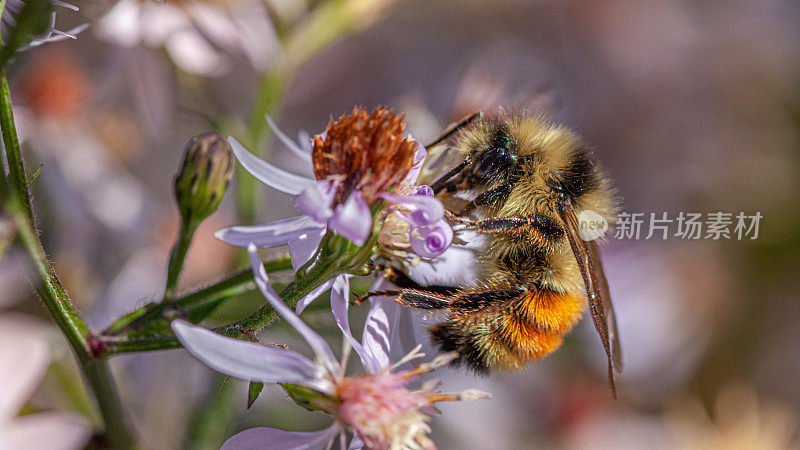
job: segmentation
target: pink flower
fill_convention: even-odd
[[[29,321],[6,317],[0,319],[0,449],[6,450],[39,449],[69,450],[83,448],[90,438],[89,428],[77,415],[57,412],[43,412],[16,417],[29,395],[35,390],[48,368],[51,358],[49,342],[43,333],[35,331],[35,325]]]
[[[224,337],[204,328],[178,320],[172,322],[172,328],[186,349],[209,367],[236,378],[258,382],[288,384],[287,388],[293,395],[302,395],[296,387],[312,389],[313,394],[305,400],[334,416],[335,420],[331,427],[315,432],[292,432],[266,427],[246,430],[232,437],[223,445],[223,449],[254,448],[289,449],[321,449],[329,447],[336,438],[348,431],[355,433],[349,448],[419,448],[430,449],[436,447],[426,434],[430,431],[426,411],[434,402],[488,398],[486,394],[476,391],[467,391],[457,394],[440,394],[435,389],[436,383],[424,383],[420,389],[412,389],[407,386],[421,375],[450,362],[456,355],[446,354],[410,370],[396,371],[397,367],[420,356],[419,347],[395,364],[389,364],[389,354],[395,318],[391,317],[398,309],[384,308],[385,303],[378,301],[371,304],[362,341],[358,342],[350,333],[346,312],[334,310],[334,316],[345,337],[359,355],[365,373],[359,376],[345,375],[346,354],[339,363],[327,342],[286,306],[272,288],[255,247],[251,245],[249,249],[257,286],[275,310],[297,331],[302,335],[314,352],[314,360],[280,346],[268,346]],[[347,283],[338,283],[339,289],[344,289]]]

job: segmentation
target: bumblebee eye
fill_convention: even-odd
[[[495,148],[486,152],[482,157],[480,162],[476,168],[476,172],[479,176],[484,177],[488,175],[493,171],[497,169],[499,163],[506,159],[506,153],[504,149]]]

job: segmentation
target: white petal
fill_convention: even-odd
[[[99,38],[127,48],[133,47],[140,43],[142,37],[140,20],[141,6],[139,2],[135,0],[122,0],[117,3],[102,17],[98,19],[94,28],[95,33]]]
[[[310,260],[318,248],[320,243],[326,232],[326,227],[321,227],[317,230],[311,230],[302,234],[296,238],[288,241],[288,248],[293,268],[296,271]]]
[[[226,73],[229,67],[227,58],[210,44],[201,33],[191,27],[176,32],[169,36],[164,43],[165,49],[176,65],[186,72],[206,76],[220,76]]]
[[[295,311],[297,315],[300,315],[309,304],[323,293],[332,287],[334,282],[335,278],[330,280],[329,280],[314,290],[298,302]]]
[[[251,242],[260,248],[284,245],[304,235],[315,236],[325,232],[325,225],[317,223],[307,216],[299,216],[292,218],[258,225],[229,227],[218,230],[214,235],[219,239],[232,245],[246,248]]]
[[[83,448],[88,441],[91,435],[89,427],[77,416],[73,414],[44,412],[23,416],[4,426],[0,440],[0,446],[5,450],[75,450]]]
[[[323,369],[303,355],[281,347],[263,345],[226,337],[204,328],[181,320],[176,320],[171,323],[173,331],[184,346],[192,355],[214,370],[239,379],[268,383],[291,383],[305,386],[329,393],[333,387],[325,376]]]
[[[278,168],[257,157],[244,148],[235,138],[229,137],[228,139],[235,156],[245,169],[262,182],[276,189],[288,194],[297,195],[301,193],[305,188],[316,183],[315,179],[308,178],[291,173]]]
[[[340,431],[339,425],[335,423],[331,427],[315,432],[295,432],[266,427],[252,428],[241,432],[228,439],[222,446],[220,450],[261,450],[265,449],[278,450],[307,450],[326,449],[329,443]]]
[[[362,344],[354,338],[350,329],[348,313],[350,290],[349,281],[350,275],[340,275],[334,279],[333,288],[331,292],[330,301],[333,315],[336,322],[345,337],[362,360],[362,364],[365,369],[371,373],[378,371],[373,369],[377,367],[377,361],[373,360],[371,353],[366,352]]]
[[[0,385],[0,424],[6,419],[15,416],[39,383],[44,375],[50,362],[51,357],[50,348],[47,341],[43,336],[36,334],[30,334],[16,335],[9,332],[0,333]]]
[[[266,115],[266,121],[278,139],[296,156],[304,162],[310,164],[312,160],[310,153],[303,150],[298,144],[294,142],[279,129],[270,115]]]
[[[390,362],[392,335],[395,328],[400,307],[391,297],[373,297],[370,301],[370,310],[366,320],[362,342],[366,353],[370,354],[370,362],[373,366],[364,368],[372,372],[377,372],[388,366]],[[370,290],[380,290],[381,283],[386,281],[382,279]]]
[[[300,333],[312,348],[319,359],[332,373],[339,373],[340,366],[333,352],[327,342],[315,331],[301,320],[283,301],[275,292],[269,283],[267,274],[254,245],[249,245],[248,250],[250,255],[255,281],[259,289],[273,308],[277,312],[299,333]]]

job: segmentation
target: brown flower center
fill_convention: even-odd
[[[342,203],[353,189],[360,189],[365,201],[370,204],[375,200],[376,194],[388,190],[404,179],[413,164],[414,155],[418,144],[410,137],[403,138],[402,134],[406,127],[403,117],[383,107],[376,108],[370,115],[364,107],[356,107],[351,114],[342,115],[338,120],[329,122],[325,137],[315,136],[313,143],[312,157],[314,173],[317,179],[334,179],[341,182],[334,203]]]

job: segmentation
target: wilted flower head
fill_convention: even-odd
[[[414,163],[414,157],[420,144],[410,137],[403,137],[406,125],[403,121],[403,117],[383,107],[376,108],[370,115],[364,107],[356,107],[351,114],[344,114],[336,121],[330,121],[324,134],[313,138],[312,161],[314,174],[317,180],[331,180],[339,185],[333,200],[334,205],[342,203],[353,190],[359,190],[365,202],[369,204],[377,200],[379,193],[389,191],[404,179]]]
[[[362,342],[356,341],[349,332],[349,325],[341,326],[346,317],[333,312],[347,339],[359,355],[366,373],[359,376],[345,374],[346,353],[340,363],[325,340],[289,309],[272,289],[255,247],[251,245],[250,252],[256,284],[274,309],[303,336],[315,353],[315,361],[283,347],[269,346],[227,338],[183,321],[173,321],[172,328],[187,350],[207,365],[230,376],[252,381],[283,384],[293,399],[306,408],[325,411],[337,419],[331,427],[314,433],[289,432],[270,428],[253,428],[233,436],[222,447],[231,449],[258,446],[280,449],[287,448],[325,448],[340,434],[347,430],[354,431],[355,437],[349,448],[398,449],[433,449],[436,445],[426,436],[430,430],[427,411],[434,402],[489,398],[487,394],[472,390],[454,394],[442,394],[436,391],[437,382],[425,383],[418,389],[409,388],[409,384],[427,373],[452,361],[456,355],[446,354],[410,370],[397,371],[398,366],[422,356],[418,347],[399,362],[390,365],[389,356],[392,329],[381,303],[373,303],[366,324]]]
[[[325,132],[313,138],[313,146],[304,146],[293,143],[276,128],[276,135],[298,156],[312,165],[316,179],[308,179],[282,170],[254,156],[231,137],[230,142],[237,159],[246,169],[263,182],[284,192],[296,195],[295,204],[306,216],[253,227],[233,227],[216,233],[219,238],[234,245],[245,246],[252,242],[261,247],[289,244],[290,252],[303,253],[293,251],[301,237],[305,235],[304,248],[315,248],[322,238],[326,228],[360,246],[364,245],[372,233],[375,224],[381,225],[389,212],[396,211],[408,225],[405,234],[425,240],[435,234],[433,245],[417,245],[422,257],[435,257],[448,247],[452,236],[444,219],[444,209],[440,201],[432,196],[429,188],[415,184],[426,153],[424,147],[410,137],[402,137],[405,126],[402,117],[384,108],[377,108],[370,115],[364,108],[355,108],[353,112],[330,122]],[[388,202],[388,208],[383,208],[383,201]],[[418,237],[427,232],[427,238]]]

